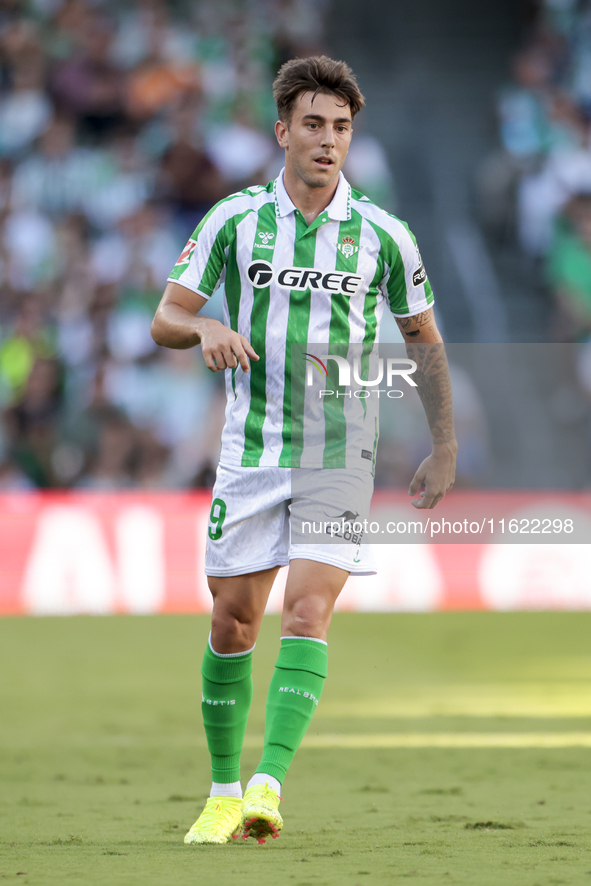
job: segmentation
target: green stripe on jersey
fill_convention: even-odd
[[[236,240],[235,238],[229,243],[225,285],[225,293],[231,328],[236,332],[238,327],[238,316],[241,293],[241,287],[240,276],[236,261]],[[232,383],[232,389],[235,397],[236,396],[235,377],[236,369],[231,369]]]
[[[406,295],[405,268],[398,245],[387,232],[371,220],[369,222],[380,240],[380,255],[384,256],[390,270],[387,286],[388,298],[391,311],[396,314],[408,314],[409,307]]]
[[[258,466],[264,449],[262,432],[266,414],[267,396],[266,387],[267,383],[266,360],[266,337],[270,300],[270,286],[263,289],[254,288],[253,301],[250,320],[251,328],[250,341],[260,360],[251,362],[250,379],[250,402],[244,430],[245,443],[242,458],[242,466]],[[272,263],[277,234],[277,222],[274,203],[267,203],[259,210],[257,227],[253,243],[252,260],[261,258]],[[260,244],[272,248],[262,249]]]
[[[346,467],[347,429],[344,412],[345,398],[324,399],[325,433],[325,444],[323,462],[323,467]],[[331,298],[331,315],[329,331],[330,352],[346,358],[350,339],[350,325],[349,318],[351,297],[334,294]],[[361,235],[362,216],[353,209],[351,219],[340,223],[336,246],[342,245],[345,238],[353,240],[353,245],[359,246]],[[337,247],[335,270],[357,272],[359,251],[347,256]],[[339,392],[338,381],[338,366],[331,360],[327,382],[327,387]]]
[[[378,330],[377,327],[377,320],[378,286],[384,275],[385,269],[383,258],[380,251],[376,265],[374,276],[364,302],[364,311],[365,331],[362,349],[361,360],[361,371],[360,378],[369,379],[369,358],[375,344]],[[364,398],[362,401],[365,416],[367,407],[366,400]],[[375,445],[374,447],[374,467],[375,465]]]
[[[219,282],[226,260],[226,250],[230,244],[235,250],[236,242],[236,229],[238,225],[252,210],[249,209],[230,218],[220,230],[216,237],[200,282],[198,288],[206,294],[213,294]],[[230,263],[228,259],[228,268]]]
[[[292,410],[298,410],[298,415],[302,416],[304,407],[304,391],[295,386],[298,391],[297,397],[292,404],[292,387],[291,380],[292,364],[291,347],[292,343],[307,343],[311,305],[311,289],[302,292],[291,289],[290,296],[286,341],[284,375],[283,425],[282,432],[283,444],[278,466],[293,467],[300,467],[303,444],[303,421],[299,420],[294,425],[294,433],[292,438]],[[317,226],[310,230],[300,213],[295,212],[296,232],[293,263],[295,267],[314,268]]]

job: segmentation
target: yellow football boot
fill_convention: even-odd
[[[278,793],[266,785],[254,785],[246,790],[243,800],[242,836],[245,840],[250,836],[256,839],[257,843],[264,844],[269,835],[275,840],[283,827],[283,820],[278,810],[280,799]]]
[[[242,816],[242,799],[230,797],[210,797],[207,801],[205,808],[197,820],[185,836],[184,842],[188,844],[222,844],[240,835]]]

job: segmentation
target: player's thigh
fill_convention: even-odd
[[[373,478],[370,472],[350,469],[301,469],[293,472],[292,486],[290,563],[294,565],[295,559],[303,559],[331,565],[354,575],[365,575],[376,574],[370,546],[367,541],[368,518],[373,488]]]
[[[349,575],[349,571],[327,563],[299,558],[291,561],[286,586],[282,618],[281,636],[309,636],[317,639],[326,640],[335,603]]]
[[[216,476],[206,548],[205,570],[208,577],[240,577],[250,573],[258,573],[288,563],[289,535],[289,520],[288,503],[291,496],[290,473],[286,468],[264,468],[220,465]]]
[[[208,583],[213,599],[213,621],[220,617],[232,618],[239,622],[244,624],[256,621],[260,622],[279,567],[273,567],[268,569],[239,576],[208,576]]]
[[[208,577],[213,599],[212,625],[211,632],[211,644],[215,652],[222,654],[236,654],[252,649],[256,642],[268,598],[279,567],[274,567],[259,572],[249,573],[242,576],[218,577]]]

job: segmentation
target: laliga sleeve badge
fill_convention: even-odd
[[[174,267],[181,265],[189,263],[197,244],[197,241],[191,238],[188,241],[177,261]]]

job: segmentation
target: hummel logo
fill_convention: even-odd
[[[274,240],[275,234],[271,232],[258,232],[258,238],[263,242],[255,242],[255,248],[272,250],[273,248],[269,241]]]

